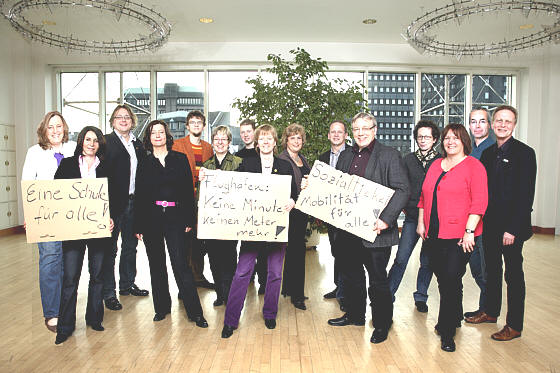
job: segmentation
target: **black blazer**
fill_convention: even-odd
[[[171,221],[183,230],[187,227],[194,227],[195,222],[194,193],[191,169],[185,154],[170,150],[165,159],[165,169],[159,160],[151,154],[147,155],[141,167],[137,170],[134,215],[134,232],[143,234],[152,228],[159,229],[158,225],[164,222],[168,225]],[[162,207],[155,204],[155,201],[164,201],[177,202],[177,207],[167,207],[164,218]]]
[[[287,175],[292,176],[291,183],[291,188],[290,197],[295,201],[298,195],[296,182],[294,177],[292,168],[289,162],[274,156],[272,174]],[[241,172],[262,173],[262,165],[260,156],[252,157],[244,158],[241,164],[237,170]]]
[[[106,141],[105,161],[108,169],[110,205],[111,217],[115,218],[123,213],[129,198],[130,170],[130,156],[126,149],[117,135],[113,132],[104,136]],[[136,140],[133,142],[138,162],[137,170],[141,167],[141,163],[145,157],[145,152],[142,144],[140,140]]]
[[[322,162],[326,163],[326,164],[330,165],[330,155],[331,151],[330,149],[325,152],[319,155],[318,159]]]
[[[54,179],[77,179],[81,178],[81,175],[77,156],[73,156],[68,158],[63,158],[55,174]],[[102,178],[108,176],[108,171],[106,166],[107,162],[101,159],[100,163],[96,169],[96,178]],[[110,189],[110,181],[108,186]]]
[[[397,218],[409,199],[410,193],[410,189],[406,171],[400,153],[396,150],[390,147],[386,146],[375,140],[375,144],[373,150],[366,167],[364,178],[393,189],[395,192],[386,207],[378,218],[387,223],[389,227],[381,232],[373,243],[365,240],[362,240],[365,247],[384,247],[396,245],[399,241]],[[340,155],[336,168],[337,169],[347,173],[350,168],[354,155],[351,147],[347,147]]]
[[[481,160],[486,169],[488,180],[488,207],[483,220],[484,233],[491,231],[500,233],[507,232],[524,241],[532,237],[531,214],[535,190],[537,166],[535,153],[533,149],[525,144],[511,137],[511,143],[506,155],[507,162],[503,161],[504,171],[503,180],[498,180],[496,173],[496,167],[498,151],[498,144],[493,144],[482,153]],[[500,193],[495,192],[500,189]]]

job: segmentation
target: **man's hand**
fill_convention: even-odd
[[[135,234],[136,238],[141,241],[143,241],[143,235],[141,234]]]
[[[505,246],[514,244],[515,236],[507,232],[505,232],[503,236],[503,245]]]
[[[380,234],[382,230],[384,230],[388,228],[388,224],[383,221],[379,219],[374,223],[373,228],[373,229],[378,235]]]

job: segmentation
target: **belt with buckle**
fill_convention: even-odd
[[[156,201],[155,204],[161,206],[165,208],[166,207],[175,207],[176,205],[176,203],[171,201]]]

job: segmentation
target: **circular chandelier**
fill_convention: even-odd
[[[515,1],[494,1],[490,0],[484,3],[476,0],[453,0],[452,4],[429,11],[416,19],[407,27],[406,32],[403,36],[413,48],[417,50],[420,54],[429,53],[455,56],[458,60],[463,56],[485,56],[504,54],[510,55],[515,52],[553,42],[557,44],[560,43],[560,6],[556,2],[548,1],[519,0]],[[451,42],[439,40],[434,33],[434,28],[455,21],[459,26],[467,17],[489,15],[496,18],[499,13],[511,14],[519,11],[523,16],[528,17],[530,13],[543,14],[556,19],[555,23],[547,26],[543,25],[541,30],[524,36],[507,38],[502,41],[487,43]]]
[[[141,4],[126,0],[109,1],[101,0],[0,0],[0,7],[4,16],[11,24],[14,29],[28,39],[48,45],[65,49],[67,53],[71,51],[98,54],[116,54],[135,53],[149,51],[154,51],[163,45],[168,39],[171,29],[170,23],[159,13]],[[127,40],[90,40],[74,37],[71,31],[65,35],[60,32],[52,32],[45,29],[45,25],[50,25],[46,20],[41,23],[32,21],[24,15],[26,11],[43,11],[52,14],[65,9],[71,11],[81,9],[96,10],[102,15],[115,17],[116,21],[120,22],[122,17],[128,21],[134,21],[147,31],[147,35],[140,35],[136,38]],[[98,25],[102,30],[103,25]]]

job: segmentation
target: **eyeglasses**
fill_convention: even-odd
[[[369,131],[374,129],[375,127],[376,126],[372,126],[370,127],[353,128],[352,127],[352,132],[357,133]]]
[[[421,141],[424,140],[430,140],[434,138],[431,136],[417,136],[417,140]]]
[[[131,117],[127,115],[123,116],[122,115],[120,116],[115,116],[114,119],[117,120],[125,120],[127,121],[131,119]]]

